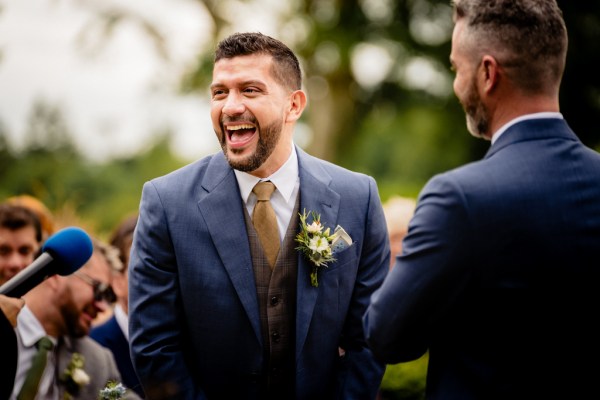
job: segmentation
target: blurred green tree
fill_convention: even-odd
[[[102,163],[94,163],[84,158],[73,143],[73,137],[63,117],[61,109],[38,100],[33,106],[25,136],[25,146],[21,149],[15,149],[6,139],[8,133],[0,128],[0,201],[13,195],[28,194],[40,199],[52,212],[60,217],[67,213],[68,219],[56,221],[60,224],[73,224],[82,225],[101,236],[107,235],[117,224],[123,216],[136,211],[139,204],[142,184],[149,179],[169,172],[183,165],[184,161],[175,156],[171,150],[169,132],[157,132],[155,143],[150,143],[146,150],[134,156],[112,160]]]

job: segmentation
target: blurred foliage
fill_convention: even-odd
[[[82,226],[101,237],[106,237],[124,216],[137,211],[143,183],[152,178],[169,172],[183,165],[184,161],[177,158],[170,150],[168,134],[163,133],[147,151],[129,158],[117,159],[101,164],[92,163],[81,156],[74,146],[71,134],[63,119],[60,110],[52,106],[39,102],[33,108],[25,140],[29,144],[22,150],[16,150],[7,143],[4,132],[0,128],[0,201],[15,195],[27,194],[37,197],[53,212],[59,226],[74,225]]]
[[[305,87],[309,96],[309,104],[302,121],[308,126],[311,136],[307,149],[310,153],[349,168],[374,176],[377,180],[383,199],[395,194],[415,197],[426,180],[434,174],[482,156],[487,146],[485,142],[472,139],[466,132],[462,111],[451,91],[452,77],[448,65],[452,24],[449,3],[445,0],[350,0],[346,1],[322,0],[289,1],[276,10],[278,21],[278,37],[291,46],[300,57],[305,75]],[[187,73],[182,82],[182,90],[204,93],[211,80],[212,49],[199,55],[197,65]],[[214,21],[213,44],[235,30],[235,20],[221,1],[203,0]],[[374,67],[377,78],[364,73]],[[410,76],[416,76],[420,82],[416,87]],[[377,68],[377,64],[385,64],[384,68]]]
[[[425,378],[427,369],[428,357],[428,352],[420,358],[414,361],[387,366],[382,382],[380,390],[380,400],[421,400],[425,399]]]

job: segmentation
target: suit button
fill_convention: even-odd
[[[278,304],[279,302],[279,298],[277,296],[273,296],[272,298],[271,296],[270,302],[272,306],[274,306]]]
[[[276,343],[278,343],[280,340],[280,334],[277,332],[273,332],[271,336],[273,341]]]

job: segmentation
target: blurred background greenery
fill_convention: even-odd
[[[301,57],[309,99],[309,106],[299,126],[297,143],[312,154],[375,177],[384,201],[396,194],[415,198],[425,182],[435,174],[481,158],[489,146],[488,142],[472,138],[466,131],[463,112],[452,91],[452,75],[448,62],[452,24],[449,0],[291,0],[277,5],[274,15],[278,36]],[[103,237],[126,215],[137,210],[143,182],[191,162],[172,151],[171,132],[162,128],[153,133],[154,139],[136,154],[111,158],[101,162],[89,160],[74,145],[73,138],[79,134],[70,127],[61,106],[38,99],[31,107],[24,134],[25,147],[13,144],[0,116],[0,198],[29,193],[44,202],[62,224],[78,224]],[[595,69],[600,60],[600,1],[560,1],[570,35],[570,47],[561,94],[561,112],[584,143],[598,151],[600,146],[596,125],[600,110],[600,76]],[[236,11],[245,0],[205,0],[200,2],[212,20],[209,45],[197,50],[196,63],[179,76],[181,97],[191,93],[208,94],[207,85],[211,80],[212,52],[217,41],[236,30],[236,20],[248,17]],[[382,398],[422,399],[427,356],[414,362],[388,368],[382,389]],[[159,29],[154,28],[151,21],[115,6],[98,12],[94,23],[105,27],[107,42],[116,26],[127,22],[141,24],[158,49],[166,45]],[[208,126],[200,128],[211,133],[212,128]]]

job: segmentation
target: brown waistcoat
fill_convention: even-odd
[[[298,194],[295,206],[273,270],[269,266],[249,215],[245,212],[246,224],[250,246],[259,307],[265,364],[263,369],[265,377],[264,384],[269,399],[279,399],[294,398],[295,361],[294,360],[297,268],[298,253],[295,249],[296,243],[294,239],[298,230],[298,215],[300,194]]]

